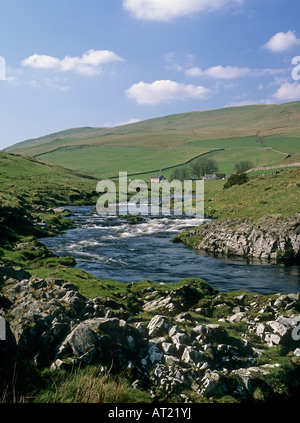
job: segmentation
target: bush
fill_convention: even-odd
[[[245,173],[241,173],[243,174],[234,174],[230,176],[224,185],[224,189],[230,188],[231,186],[244,184],[245,183],[249,181],[249,179]]]

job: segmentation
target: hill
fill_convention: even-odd
[[[42,161],[38,159],[27,157],[23,157],[8,153],[0,152],[0,211],[4,207],[16,207],[20,203],[30,206],[33,204],[47,206],[57,206],[63,204],[93,204],[97,180],[91,176],[83,174],[51,164]]]
[[[74,128],[16,144],[6,149],[22,155],[38,157],[46,161],[99,177],[113,177],[118,175],[119,171],[126,171],[130,174],[144,174],[146,179],[151,172],[166,171],[168,177],[169,170],[189,162],[203,154],[208,154],[218,162],[221,173],[231,173],[236,162],[240,160],[251,160],[255,166],[278,164],[300,153],[300,101],[277,105],[257,105],[225,108],[216,110],[189,112],[144,121],[112,128]]]

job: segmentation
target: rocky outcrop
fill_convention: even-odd
[[[241,401],[255,399],[257,392],[277,395],[275,381],[277,377],[285,393],[296,388],[300,381],[300,294],[279,294],[268,296],[250,293],[219,293],[203,281],[195,279],[185,280],[174,289],[153,284],[139,291],[127,285],[139,308],[133,313],[126,309],[121,295],[119,308],[110,308],[108,300],[100,297],[87,299],[72,284],[56,278],[38,278],[26,274],[26,279],[5,279],[5,288],[0,301],[0,313],[7,321],[7,341],[0,341],[0,356],[7,347],[26,359],[33,360],[37,366],[57,369],[97,363],[113,367],[114,371],[130,372],[134,388],[141,386],[152,392],[153,397],[166,398],[178,394],[182,401],[190,402],[204,398],[217,398],[230,395]],[[12,269],[8,270],[9,275],[14,274]],[[272,355],[267,353],[272,347]],[[288,377],[282,381],[283,375]]]
[[[177,236],[173,241],[185,243],[203,251],[214,254],[216,256],[241,256],[247,258],[253,258],[264,259],[276,262],[300,262],[300,212],[292,217],[286,217],[279,215],[267,215],[254,222],[248,219],[232,219],[212,221],[206,223],[201,226]]]

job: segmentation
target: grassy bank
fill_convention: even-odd
[[[283,170],[274,175],[270,174],[265,177],[257,177],[242,185],[232,187],[228,189],[223,189],[224,180],[210,181],[205,181],[205,216],[212,218],[242,218],[246,217],[255,220],[267,214],[275,214],[292,215],[300,211],[300,168],[290,170]]]

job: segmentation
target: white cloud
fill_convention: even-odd
[[[295,32],[291,31],[289,31],[285,33],[283,32],[279,32],[272,37],[271,38],[263,47],[267,49],[272,52],[278,53],[283,52],[289,49],[298,45],[300,45],[300,39],[297,39]]]
[[[187,75],[193,77],[198,77],[203,75],[204,73],[202,69],[198,67],[193,67],[191,68],[186,70],[185,73]]]
[[[193,67],[185,71],[185,74],[192,77],[208,76],[217,79],[223,79],[227,80],[239,78],[248,76],[259,77],[267,75],[274,75],[282,73],[286,71],[286,69],[252,69],[247,67],[229,66],[225,66],[217,65],[204,70],[198,67]]]
[[[103,65],[123,60],[118,55],[111,51],[105,50],[95,50],[91,49],[85,53],[80,57],[76,57],[66,56],[62,59],[46,55],[35,54],[23,60],[21,65],[41,69],[52,69],[60,71],[74,71],[81,74],[88,75],[93,75],[98,74],[101,72]]]
[[[162,103],[179,100],[194,99],[203,99],[212,91],[202,86],[197,86],[190,84],[186,85],[169,80],[158,80],[150,84],[142,81],[133,85],[128,89],[125,92],[128,97],[135,100],[140,104],[148,104],[155,105]]]
[[[280,101],[291,101],[300,100],[300,84],[287,82],[287,83],[282,84],[273,95],[273,98]]]
[[[226,67],[220,65],[212,67],[205,70],[200,69],[202,68],[195,67],[185,70],[186,75],[196,77],[203,76],[207,76],[218,79],[233,79],[246,76],[251,73],[251,69],[243,67],[226,66]]]
[[[226,67],[219,65],[210,68],[205,71],[205,74],[208,76],[219,79],[233,79],[246,76],[249,75],[250,71],[252,71],[248,68],[240,67],[226,66]]]
[[[107,122],[107,123],[102,126],[104,127],[109,127],[107,128],[114,127],[122,126],[135,123],[140,122],[140,119],[132,118],[129,119],[124,121],[114,122],[115,123],[110,122]]]
[[[221,8],[235,4],[241,4],[243,0],[123,0],[123,6],[128,11],[137,19],[144,20],[169,21],[178,17],[183,16],[190,15],[194,13],[221,9]]]

